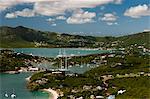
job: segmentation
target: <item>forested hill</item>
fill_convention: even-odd
[[[105,46],[110,47],[113,41],[114,42],[121,43],[121,46],[124,46],[137,43],[138,45],[145,44],[147,47],[149,43],[150,33],[150,32],[147,32],[139,33],[131,35],[119,37],[102,37],[84,36],[77,35],[65,34],[66,33],[61,34],[53,32],[45,32],[21,26],[15,27],[16,28],[5,26],[1,26],[0,29],[0,41],[1,39],[0,46],[2,48],[10,48],[31,47],[92,47],[90,48],[97,47],[101,47]]]

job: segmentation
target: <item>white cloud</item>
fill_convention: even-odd
[[[41,15],[48,16],[52,16],[61,15],[65,14],[66,6],[64,5],[60,2],[38,2],[40,3],[35,3],[34,6],[33,10],[38,14]]]
[[[115,14],[109,13],[108,13],[104,14],[104,16],[100,19],[103,21],[116,21],[117,20],[117,16],[113,15]]]
[[[50,25],[52,26],[56,26],[58,24],[54,23],[52,24]]]
[[[95,6],[106,4],[111,3],[115,0],[83,0],[85,1],[81,0],[59,0],[61,1],[51,2],[39,2],[34,4],[34,10],[39,14],[47,16],[53,16],[60,15],[64,15],[66,11],[74,10],[84,8],[90,8],[97,7]]]
[[[0,0],[0,11],[2,11],[12,7],[16,5],[26,3],[30,3],[43,2],[48,2],[61,1],[59,0]]]
[[[111,22],[107,22],[107,25],[113,25],[113,23]]]
[[[92,12],[85,11],[85,13],[83,10],[79,9],[79,10],[74,11],[71,17],[68,18],[67,21],[68,24],[81,24],[94,22],[94,19],[92,18],[96,17],[96,13]]]
[[[150,29],[144,29],[144,32],[149,32],[150,30]]]
[[[33,10],[26,8],[21,11],[17,11],[15,12],[18,16],[27,17],[31,17],[35,16],[35,12]]]
[[[17,18],[18,16],[25,17],[31,17],[35,16],[35,12],[33,10],[26,8],[21,11],[16,11],[12,13],[7,13],[5,17],[8,18]]]
[[[56,19],[49,18],[45,20],[49,22],[49,23],[53,23],[55,20]]]
[[[57,16],[56,19],[59,20],[66,20],[66,17],[64,16]]]
[[[19,4],[23,4],[26,3],[24,4],[32,3],[33,5],[33,10],[32,8],[33,12],[34,12],[39,15],[50,16],[64,15],[66,11],[73,11],[78,9],[87,8],[94,8],[94,7],[110,3],[115,3],[119,1],[117,0],[0,0],[0,11],[2,11],[8,8],[10,8],[14,6]],[[123,0],[119,0],[120,2]]]
[[[105,8],[105,6],[101,6],[100,9],[100,10],[104,10]]]
[[[105,13],[102,18],[98,18],[101,20],[105,22],[106,22],[107,25],[117,25],[119,23],[116,22],[118,17],[114,14],[116,13]]]
[[[16,5],[18,4],[14,1],[16,0],[0,0],[0,11],[2,11],[15,5]],[[8,16],[9,16],[9,15],[8,14]]]
[[[107,25],[118,25],[118,23],[116,22],[106,22]]]
[[[17,18],[17,15],[14,13],[7,13],[5,17],[8,18]]]
[[[57,24],[56,25],[55,20],[57,19],[49,18],[45,20],[52,26],[56,26]]]
[[[132,7],[131,7],[125,11],[124,15],[127,16],[134,18],[139,18],[143,16],[150,16],[150,7],[149,9],[148,5],[144,4],[145,5],[140,5]]]
[[[121,4],[123,0],[115,0],[115,4]]]

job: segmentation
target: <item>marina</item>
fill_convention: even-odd
[[[100,50],[96,49],[92,50],[93,49],[89,50],[80,48],[13,48],[11,49],[14,50],[16,52],[27,54],[31,54],[36,56],[49,57],[54,57],[54,58],[58,56],[60,53],[59,53],[61,49],[63,54],[64,49],[65,49],[66,54],[65,52],[65,54],[69,56],[73,56],[76,55],[74,56],[81,55],[96,54],[104,53],[106,52],[110,52],[106,50]]]
[[[27,82],[25,78],[31,75],[31,73],[27,73],[13,74],[8,74],[0,73],[0,81],[1,79],[0,85],[1,89],[0,90],[0,99],[48,99],[49,95],[48,93],[43,92],[39,91],[35,92],[31,92],[26,88],[26,84]]]
[[[21,96],[21,99],[48,99],[49,95],[48,93],[40,91],[36,92],[30,92],[26,87],[27,80],[25,79],[32,75],[32,72],[25,72],[27,73],[21,72],[23,73],[15,74],[5,74],[1,73],[0,76],[1,81],[3,81],[4,82],[0,82],[1,87],[0,94],[1,92],[0,97],[2,99],[20,99]],[[64,50],[66,51],[63,53],[61,52],[60,54],[60,50],[64,51],[62,49],[54,48],[50,49],[46,48],[44,50],[39,48],[35,49],[35,48],[17,48],[19,49],[14,49],[14,51],[22,53],[22,52],[26,54],[31,54],[32,52],[32,55],[36,55],[48,57],[58,57],[60,55],[66,55],[67,58],[70,55],[85,55],[99,53],[103,53],[107,51],[93,50],[88,50],[68,48]],[[83,73],[91,68],[88,64],[81,64],[83,65],[75,66],[71,66],[67,69],[61,66],[61,68],[59,69],[50,69],[50,70],[55,71],[67,71],[65,70],[75,73]],[[44,68],[48,66],[49,65],[47,62],[45,67],[43,64],[39,65],[39,67],[43,66]],[[33,69],[35,68],[31,68],[29,69]],[[67,60],[64,61],[67,62]],[[51,66],[49,67],[51,68]],[[13,92],[14,90],[14,94]]]

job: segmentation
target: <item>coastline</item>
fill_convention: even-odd
[[[59,95],[56,91],[51,89],[51,88],[47,89],[42,89],[42,91],[49,93],[49,99],[58,99]]]

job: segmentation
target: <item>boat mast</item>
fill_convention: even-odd
[[[63,68],[62,65],[62,53],[60,48],[59,53],[61,59],[60,60],[60,68],[62,69]]]
[[[67,57],[65,49],[64,48],[64,53],[63,54],[65,58],[64,70],[65,69],[67,68]]]

